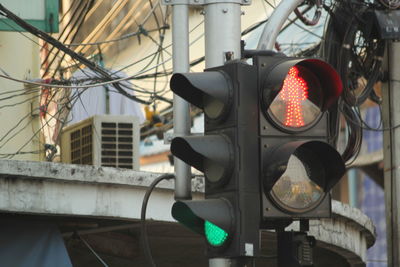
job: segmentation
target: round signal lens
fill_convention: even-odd
[[[290,131],[299,131],[307,129],[316,123],[322,115],[323,93],[320,82],[319,81],[315,74],[305,67],[298,65],[296,65],[290,68],[284,80],[280,91],[271,103],[268,109],[267,113],[270,119],[278,126]]]
[[[310,179],[311,169],[307,164],[295,155],[291,155],[288,162],[286,170],[274,185],[271,190],[270,194],[275,203],[285,210],[297,213],[305,212],[310,210],[319,204],[325,196],[324,190]],[[324,177],[317,177],[320,179],[324,179]]]

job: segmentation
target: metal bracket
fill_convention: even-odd
[[[249,5],[251,4],[251,0],[162,0],[162,4],[167,5],[183,5],[198,6],[211,4],[220,3],[234,3],[242,5]]]

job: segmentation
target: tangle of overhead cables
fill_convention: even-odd
[[[84,57],[78,54],[72,50],[65,46],[60,42],[51,36],[27,23],[22,19],[10,11],[0,4],[0,10],[4,16],[12,20],[17,24],[29,32],[47,42],[56,47],[73,58],[77,60],[81,63],[102,76],[109,81],[113,80],[112,76],[106,71]],[[113,83],[114,87],[118,90],[118,92],[132,100],[144,104],[150,104],[149,102],[138,98],[135,96],[130,94],[123,89],[121,87],[118,82]]]
[[[347,25],[346,30],[343,36],[342,46],[339,52],[339,56],[338,69],[343,81],[344,89],[342,98],[349,106],[358,106],[365,102],[373,94],[372,100],[380,102],[374,91],[374,87],[380,76],[385,45],[385,41],[376,36],[377,34],[372,29],[372,20],[368,18],[370,14],[368,6],[357,6],[356,8],[349,6],[348,12],[354,14]]]
[[[324,34],[324,40],[321,45],[320,54],[324,59],[337,69],[339,65],[338,56],[342,48],[344,33],[343,29],[346,27],[348,19],[347,6],[336,2],[333,6],[329,7],[325,5],[324,6],[329,15],[329,18],[326,25],[326,30]],[[337,114],[340,110],[347,125],[346,130],[346,144],[342,156],[347,165],[357,156],[361,148],[362,136],[362,130],[359,126],[359,121],[353,108],[349,107],[344,101],[340,101],[337,107],[333,110],[332,114]],[[330,130],[334,137],[338,131],[338,124],[330,125]],[[338,121],[339,117],[335,119]]]
[[[375,3],[360,1],[337,1],[334,6],[330,11],[330,18],[325,35],[326,41],[323,46],[323,55],[339,72],[343,81],[344,89],[339,109],[343,115],[347,125],[347,144],[342,155],[347,162],[347,164],[356,157],[360,150],[361,146],[363,130],[372,131],[385,131],[400,127],[400,125],[388,127],[383,127],[383,123],[381,119],[379,125],[374,127],[365,122],[359,108],[368,98],[377,104],[381,109],[381,98],[375,93],[375,88],[379,87],[378,83],[381,78],[381,68],[385,45],[385,41],[380,38],[374,28],[373,21],[370,16],[375,9],[383,8]]]
[[[83,23],[88,13],[90,8],[93,4],[93,0],[88,1],[77,1],[75,5],[77,6],[72,10],[73,4],[70,9],[73,14],[71,14],[71,18],[66,24],[61,32],[59,36],[59,40],[63,39],[63,43],[70,38],[74,39],[78,32],[73,30],[80,27]],[[42,61],[42,68],[45,67],[42,77],[46,77],[49,72],[51,67],[55,61],[61,51],[62,50],[58,50],[53,53],[53,51],[57,46],[52,46],[46,53],[46,54]],[[55,70],[59,69],[61,63],[65,57],[65,52],[61,57],[59,61],[58,65]],[[56,74],[56,70],[50,77],[54,78]],[[53,58],[49,61],[50,55],[53,55]],[[67,32],[67,28],[71,28],[71,30]]]

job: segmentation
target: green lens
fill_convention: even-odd
[[[228,233],[224,231],[224,230],[212,223],[208,221],[205,221],[204,228],[207,241],[213,246],[221,246],[225,243],[226,239],[227,241]]]

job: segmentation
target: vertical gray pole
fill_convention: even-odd
[[[233,52],[234,59],[240,59],[241,22],[241,8],[239,3],[213,3],[205,6],[205,64],[207,68],[219,66],[224,64],[225,52]]]
[[[384,132],[384,164],[385,168],[384,177],[385,195],[387,231],[387,240],[388,266],[400,266],[400,231],[399,227],[400,219],[400,167],[400,127],[392,128],[400,124],[400,107],[399,103],[400,97],[400,42],[390,42],[388,46],[388,60],[389,82],[388,86],[383,88],[383,124],[386,129],[390,127],[393,129]]]
[[[206,68],[216,67],[224,64],[225,60],[225,53],[232,52],[235,59],[240,59],[241,22],[241,8],[239,3],[213,3],[205,6],[204,10],[205,12],[205,62]],[[209,259],[209,267],[227,267],[232,266],[230,259],[218,258]]]
[[[187,4],[177,4],[172,6],[172,22],[173,68],[174,73],[181,72],[189,72],[189,33],[188,12],[189,8]],[[175,136],[184,135],[190,135],[190,124],[189,103],[178,96],[174,94],[173,103],[173,111],[174,133]],[[191,174],[190,167],[178,158],[174,157],[175,177],[176,175],[175,184],[175,199],[191,199]]]

